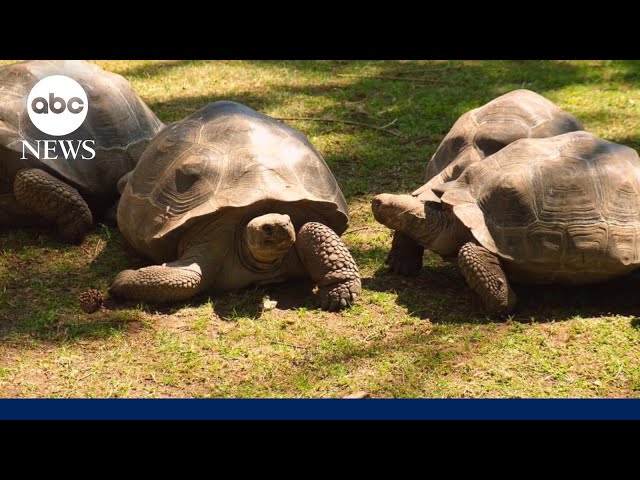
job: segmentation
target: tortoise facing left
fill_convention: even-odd
[[[487,103],[464,114],[458,119],[439,145],[427,166],[426,173],[426,183],[411,194],[423,201],[441,202],[432,190],[451,180],[455,180],[468,166],[493,154],[516,140],[523,138],[544,138],[582,129],[582,125],[574,116],[558,107],[543,96],[526,89],[518,89],[500,96]],[[406,275],[418,274],[422,266],[423,248],[401,233],[395,232],[387,261],[391,271]]]
[[[283,281],[289,278],[310,277],[319,286],[317,301],[324,309],[337,310],[353,302],[360,292],[360,277],[356,264],[339,236],[348,226],[348,210],[344,197],[325,161],[300,132],[236,102],[220,101],[208,105],[186,118],[167,127],[154,138],[127,181],[119,204],[117,218],[120,231],[138,252],[154,260],[158,265],[120,272],[112,284],[110,292],[126,298],[155,302],[180,301],[204,291],[233,289]]]
[[[466,167],[491,155],[518,139],[525,138],[545,138],[583,129],[581,123],[571,114],[561,109],[545,97],[526,89],[518,89],[500,96],[483,105],[464,114],[458,119],[444,138],[429,162],[426,171],[426,184],[412,193],[423,200],[439,202],[439,197],[428,194],[430,189],[457,178]]]
[[[468,284],[480,297],[488,310],[507,311],[513,309],[516,299],[508,281],[533,284],[584,284],[602,281],[627,274],[640,267],[640,159],[634,149],[602,140],[589,133],[581,131],[540,139],[520,139],[491,156],[466,168],[459,178],[434,189],[442,204],[425,203],[410,195],[378,195],[371,204],[376,220],[406,235],[424,247],[444,257],[457,256],[459,265]]]
[[[102,70],[95,64],[83,61],[27,61],[0,67],[0,225],[56,224],[60,235],[69,242],[81,241],[92,224],[94,215],[102,215],[117,199],[117,181],[134,166],[150,139],[164,126],[122,76]],[[63,75],[76,81],[84,90],[88,99],[87,116],[77,130],[62,136],[54,136],[41,131],[32,123],[27,111],[27,100],[31,90],[41,79],[55,75]],[[69,148],[79,149],[78,142],[94,141],[95,157],[84,160],[80,155],[68,157]],[[31,151],[23,145],[27,141],[32,147],[48,140],[53,148],[47,151],[44,147]]]

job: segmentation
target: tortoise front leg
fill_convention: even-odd
[[[295,243],[298,255],[313,281],[317,283],[319,289],[316,299],[316,304],[323,309],[333,311],[344,308],[355,301],[361,290],[360,275],[356,264],[346,246],[337,234],[327,226],[316,222],[308,222],[299,229]]]
[[[92,214],[87,204],[77,190],[40,169],[22,169],[17,174],[14,181],[14,194],[17,201],[25,208],[49,221],[57,224],[60,235],[66,240],[72,242],[81,242],[93,223]]]
[[[420,245],[408,236],[399,231],[395,231],[393,236],[392,245],[385,262],[389,266],[389,270],[394,273],[409,276],[417,276],[422,268],[422,260],[424,251],[424,247]]]
[[[125,270],[119,273],[111,284],[109,292],[114,295],[129,299],[157,303],[180,301],[185,300],[201,292],[204,288],[202,270],[198,263],[179,260],[174,262],[146,267],[136,270]]]
[[[473,242],[468,242],[461,247],[458,256],[458,263],[463,275],[469,286],[481,299],[487,309],[494,312],[510,312],[516,305],[516,296],[509,284],[505,273],[498,258],[487,249]]]

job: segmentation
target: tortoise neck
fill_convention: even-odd
[[[375,219],[385,225],[406,235],[422,246],[442,256],[456,255],[458,250],[470,236],[470,232],[457,218],[450,207],[442,204],[428,201],[424,202],[414,196],[408,195],[380,194],[372,200],[372,209]]]
[[[428,249],[437,254],[446,257],[457,255],[458,251],[462,245],[471,239],[471,234],[468,228],[459,220],[450,207],[444,207],[440,204],[427,202],[424,209],[425,215],[424,230],[428,230],[428,236],[424,239],[429,241],[429,243],[422,243],[422,240],[416,239]]]
[[[431,202],[421,203],[416,202],[415,208],[404,211],[397,216],[402,217],[403,229],[404,233],[414,238],[419,244],[432,251],[437,250],[439,245],[444,243],[447,235],[448,226],[451,222],[450,216],[447,212],[442,210],[440,204],[436,204]]]
[[[458,250],[468,239],[470,234],[468,230],[453,213],[452,209],[441,204],[432,202],[423,202],[412,198],[410,202],[408,200],[406,207],[397,212],[393,221],[397,229],[415,240],[418,244],[435,253],[442,256],[449,256],[456,255]]]

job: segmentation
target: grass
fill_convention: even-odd
[[[520,304],[515,316],[505,319],[485,316],[455,266],[427,253],[423,274],[411,280],[386,274],[383,262],[390,245],[391,232],[373,220],[368,203],[379,192],[409,192],[420,185],[428,159],[453,123],[462,113],[512,89],[524,87],[537,91],[578,117],[588,130],[603,138],[640,148],[640,63],[623,61],[314,61],[100,61],[100,66],[124,75],[164,122],[176,121],[212,101],[231,98],[275,117],[331,117],[381,126],[391,123],[400,138],[372,129],[339,123],[288,121],[307,135],[329,163],[349,203],[352,223],[344,238],[362,269],[364,291],[358,304],[340,314],[313,309],[309,285],[282,284],[223,295],[202,296],[183,304],[166,307],[109,301],[107,309],[88,316],[79,309],[76,296],[88,287],[106,289],[118,270],[144,265],[114,228],[97,224],[81,246],[66,246],[45,230],[12,228],[0,231],[0,397],[339,397],[362,390],[374,397],[637,397],[640,393],[640,305],[637,301],[640,284],[638,276],[588,288],[516,288]],[[274,310],[261,310],[265,297],[279,302]],[[377,78],[405,76],[425,81]]]

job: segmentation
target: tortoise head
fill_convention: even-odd
[[[375,219],[379,222],[394,230],[398,230],[405,233],[416,225],[422,223],[425,218],[425,204],[415,197],[408,195],[378,194],[372,201],[372,211]]]
[[[253,218],[247,225],[245,235],[247,248],[254,259],[261,263],[273,263],[282,259],[294,243],[296,238],[294,227],[289,216],[287,215],[272,213]]]
[[[379,194],[372,201],[372,208],[374,219],[392,229],[407,235],[419,244],[439,255],[446,257],[456,255],[461,246],[469,240],[470,234],[469,230],[454,214],[452,208],[444,208],[439,204],[435,204],[431,202],[423,202],[417,198],[410,195]]]

